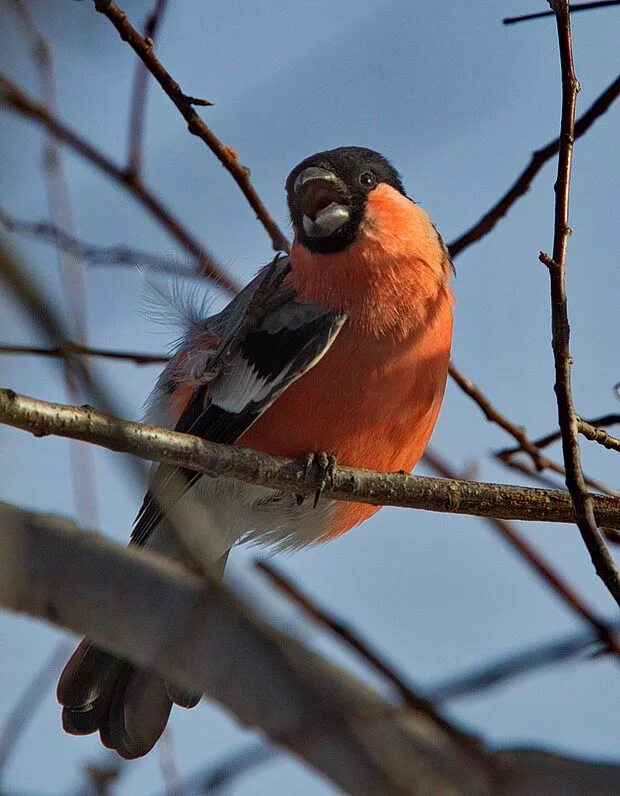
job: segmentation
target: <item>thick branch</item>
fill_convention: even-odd
[[[152,43],[143,37],[130,23],[125,12],[110,0],[94,0],[95,9],[105,15],[116,28],[121,38],[129,44],[177,108],[187,123],[189,132],[198,137],[205,143],[231,175],[241,190],[271,239],[274,250],[289,251],[289,243],[262,201],[250,181],[248,169],[240,164],[235,153],[221,142],[194,109],[195,99],[184,94],[179,85],[166,70],[154,53]]]
[[[476,757],[419,712],[387,702],[360,681],[271,626],[224,589],[214,588],[170,561],[138,549],[125,549],[92,533],[86,535],[62,518],[32,514],[0,503],[0,604],[86,635],[100,645],[193,691],[201,691],[230,710],[242,724],[254,727],[332,780],[339,788],[348,793],[420,796],[430,793],[487,794],[561,793],[566,796],[588,793],[620,792],[620,766],[587,763],[537,750],[506,750],[494,754],[481,745]]]
[[[309,496],[315,493],[317,485],[313,477],[306,479],[304,463],[271,456],[239,447],[211,443],[196,437],[107,416],[89,407],[75,407],[47,402],[16,394],[10,390],[0,390],[0,422],[28,431],[38,436],[55,435],[81,440],[148,459],[185,467],[214,476],[229,476],[244,481]],[[575,516],[569,494],[561,490],[546,490],[497,484],[413,476],[400,473],[382,473],[337,466],[333,481],[324,490],[325,497],[374,505],[387,505],[477,516],[519,519],[529,521],[574,522]],[[596,514],[602,524],[620,528],[620,500],[593,495]]]
[[[213,256],[205,250],[186,229],[182,223],[144,183],[114,162],[51,114],[44,106],[31,99],[15,84],[4,75],[0,75],[0,101],[17,113],[36,122],[116,182],[126,188],[179,243],[195,258],[197,269],[212,280],[219,286],[235,294],[238,290],[236,283],[220,270]]]
[[[577,417],[573,403],[571,380],[570,330],[568,316],[566,285],[567,255],[568,240],[571,233],[569,225],[569,201],[575,127],[575,110],[579,86],[574,69],[568,0],[554,0],[551,4],[556,13],[562,81],[562,102],[559,158],[556,186],[553,251],[552,258],[541,253],[541,259],[548,266],[551,288],[552,342],[555,373],[555,388],[567,486],[574,504],[577,524],[597,572],[616,601],[620,606],[620,573],[606,546],[604,538],[597,525],[592,497],[586,486],[581,466]]]
[[[0,503],[0,603],[13,610],[27,613],[84,634],[100,645],[183,686],[203,692],[227,707],[243,724],[262,729],[273,742],[288,749],[334,781],[344,792],[394,794],[460,793],[490,794],[491,755],[486,768],[426,717],[411,709],[402,710],[384,700],[356,679],[272,627],[234,597],[167,560],[138,549],[125,549],[96,535],[82,533],[64,519],[30,514]]]

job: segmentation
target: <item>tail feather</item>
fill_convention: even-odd
[[[102,743],[127,759],[141,757],[151,750],[165,729],[173,703],[185,708],[196,707],[202,696],[164,680],[160,676],[139,668],[93,645],[86,638],[79,645],[67,663],[60,677],[57,689],[57,698],[62,707],[62,724],[66,732],[75,735],[85,735],[99,731]],[[222,578],[228,554],[225,554],[215,565],[216,577]]]
[[[141,757],[150,751],[165,729],[173,701],[185,708],[197,705],[201,697],[166,683],[161,677],[139,669],[90,644],[85,640],[78,647],[66,666],[60,678],[57,690],[58,701],[63,705],[62,724],[66,732],[76,735],[84,735],[99,731],[103,744],[127,759]]]

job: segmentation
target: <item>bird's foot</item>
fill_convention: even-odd
[[[318,485],[315,493],[313,507],[316,508],[320,497],[327,485],[333,485],[333,478],[336,465],[336,460],[334,456],[328,455],[325,451],[310,453],[305,458],[304,476],[307,481],[310,478],[313,468],[316,469],[316,476],[318,481]],[[297,504],[300,506],[304,499],[304,495],[297,495]]]

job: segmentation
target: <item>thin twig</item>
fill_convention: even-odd
[[[405,680],[404,676],[397,672],[391,664],[387,662],[384,656],[367,641],[353,628],[320,606],[271,563],[264,560],[255,561],[255,567],[270,579],[274,586],[315,621],[327,629],[353,650],[389,683],[394,687],[407,706],[424,714],[453,737],[461,741],[467,739],[467,745],[471,747],[471,740],[458,731],[453,724],[442,715],[431,702],[420,696],[420,689]]]
[[[112,246],[96,246],[67,233],[50,222],[32,222],[13,218],[0,207],[0,226],[8,232],[54,245],[64,250],[79,252],[87,263],[92,266],[107,266],[116,265],[147,266],[161,273],[171,273],[177,275],[182,272],[182,264],[171,258],[151,252],[142,251],[124,245]],[[186,267],[188,277],[192,275],[189,262]]]
[[[233,780],[254,768],[276,757],[280,753],[277,748],[262,742],[257,742],[245,746],[210,765],[204,770],[190,777],[187,781],[192,793],[201,794],[209,794],[219,792],[226,786],[230,785]]]
[[[87,442],[154,461],[160,461],[215,476],[228,476],[247,482],[304,495],[315,495],[317,484],[316,477],[308,475],[305,463],[253,451],[238,446],[213,443],[197,437],[109,416],[90,407],[75,407],[39,400],[0,388],[0,422],[40,436],[55,435]],[[519,486],[417,476],[400,473],[384,473],[339,466],[335,468],[333,481],[324,488],[324,497],[373,505],[389,505],[468,515],[543,522],[574,522],[575,515],[569,494],[564,490],[545,490]],[[593,501],[601,524],[620,528],[620,500],[594,494]]]
[[[0,74],[0,101],[17,113],[38,123],[109,177],[129,191],[151,214],[192,256],[196,262],[196,269],[209,278],[219,287],[231,293],[239,292],[237,284],[221,270],[214,257],[193,237],[180,220],[176,218],[167,206],[146,186],[142,180],[131,175],[49,112],[44,106],[31,99],[12,81],[4,75]]]
[[[142,150],[148,90],[148,71],[142,63],[138,62],[135,69],[133,90],[130,108],[130,117],[128,147],[127,170],[131,175],[138,175],[142,170]],[[144,39],[153,45],[160,24],[161,24],[168,0],[155,0],[154,6],[147,18],[144,29]]]
[[[554,234],[552,258],[541,252],[540,259],[548,267],[551,289],[552,343],[555,373],[555,388],[564,462],[566,470],[566,484],[574,504],[577,523],[597,573],[620,606],[620,573],[608,550],[603,536],[597,527],[592,498],[586,487],[581,466],[578,424],[572,398],[571,375],[570,334],[565,283],[568,239],[571,233],[569,225],[569,201],[574,139],[574,119],[579,86],[574,69],[568,0],[550,0],[556,14],[562,81],[562,103],[559,159],[555,195]]]
[[[580,433],[588,439],[594,441],[610,450],[620,451],[620,440],[594,424],[581,418],[577,418],[578,429]],[[620,416],[615,415],[611,422],[615,423],[620,422]],[[609,420],[606,425],[610,424]]]
[[[616,654],[620,654],[620,642],[616,637],[615,633],[605,619],[598,616],[574,590],[568,581],[555,570],[544,558],[517,530],[513,524],[496,517],[492,517],[487,520],[503,538],[528,564],[564,602],[575,614],[590,624],[597,632],[600,639]],[[453,470],[447,462],[436,453],[427,449],[424,455],[424,462],[440,475],[447,479],[455,476]]]
[[[146,365],[165,364],[170,358],[163,355],[111,350],[92,347],[81,346],[69,341],[61,346],[44,347],[38,346],[0,345],[0,355],[32,355],[56,358],[65,358],[77,355],[104,358],[131,362],[137,365]]]
[[[539,471],[549,468],[551,462],[543,457],[535,444],[529,440],[523,427],[515,424],[499,411],[476,385],[468,378],[451,362],[449,372],[451,377],[464,393],[475,401],[489,421],[498,425],[507,432],[519,443],[518,450],[523,451],[528,454]]]
[[[43,178],[50,215],[54,226],[71,236],[74,231],[74,214],[59,139],[48,133],[45,137],[43,145]],[[87,342],[87,302],[84,258],[78,248],[70,250],[57,247],[56,251],[60,278],[67,307],[67,318],[73,337],[79,345],[85,346]],[[77,515],[82,525],[86,527],[99,527],[99,514],[97,500],[95,466],[93,453],[78,445],[70,445],[70,454],[73,491]],[[16,0],[15,5],[31,45],[33,57],[38,72],[43,102],[51,114],[58,116],[58,101],[52,49],[37,27],[24,0]],[[68,399],[70,403],[82,403],[80,386],[68,361],[64,373]]]
[[[486,665],[478,666],[460,675],[448,677],[425,691],[426,696],[433,701],[440,702],[471,696],[539,669],[574,659],[579,655],[597,655],[603,650],[599,636],[588,632],[563,636],[551,641],[527,647],[521,651],[501,657]],[[609,625],[617,634],[620,630],[620,622]]]
[[[125,12],[111,0],[94,0],[95,9],[107,17],[117,30],[121,38],[129,44],[177,108],[187,123],[189,132],[202,140],[229,172],[239,187],[270,237],[274,250],[289,252],[289,243],[251,183],[248,169],[240,164],[234,151],[219,140],[192,106],[198,104],[195,99],[184,94],[179,85],[170,75],[155,55],[151,44],[130,24]]]
[[[516,447],[501,451],[495,454],[498,460],[509,467],[513,466],[512,457],[517,453],[522,452],[529,455],[538,473],[546,470],[550,470],[562,476],[566,474],[563,466],[543,455],[540,450],[537,442],[533,442],[528,438],[524,427],[517,425],[511,421],[496,408],[482,390],[460,371],[452,362],[449,371],[452,378],[455,382],[480,408],[488,420],[498,425],[507,432],[519,443]],[[620,497],[620,492],[594,479],[584,476],[587,487],[614,497]],[[526,468],[516,467],[529,476],[533,473]],[[552,488],[556,488],[557,484],[551,483]],[[550,486],[549,481],[545,485]]]
[[[453,259],[470,246],[491,232],[502,217],[506,215],[515,202],[528,191],[534,178],[546,163],[559,152],[560,139],[556,138],[544,147],[534,152],[529,163],[505,194],[469,229],[449,245],[450,253]],[[575,123],[574,136],[578,138],[585,134],[596,120],[603,115],[617,98],[620,93],[620,76],[618,76],[601,94]]]
[[[571,3],[569,9],[571,13],[589,10],[599,9],[611,6],[620,5],[620,0],[594,0],[591,2]],[[553,16],[555,12],[552,9],[551,11],[537,12],[519,16],[504,18],[502,21],[504,25],[509,25],[546,17]]]
[[[620,422],[620,415],[616,414],[607,414],[599,417],[593,418],[588,420],[578,419],[580,423],[594,427],[601,427],[614,425]],[[546,447],[561,438],[561,433],[560,429],[555,431],[538,439],[535,443],[538,447],[542,448]]]

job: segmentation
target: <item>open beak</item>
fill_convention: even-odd
[[[302,216],[303,229],[308,237],[326,237],[332,234],[350,219],[351,212],[349,202],[349,194],[343,181],[334,173],[326,169],[318,167],[308,167],[297,176],[294,185],[294,191]]]

